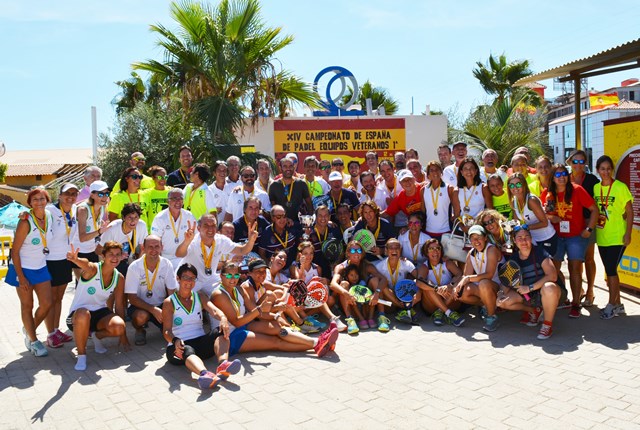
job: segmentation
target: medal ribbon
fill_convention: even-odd
[[[439,197],[439,189],[435,194],[435,199],[434,196],[434,189],[432,185],[430,188],[431,198],[434,210],[435,211],[436,211],[438,207]]]
[[[204,243],[201,240],[201,246],[202,254],[204,259],[205,269],[207,269],[211,270],[211,264],[215,248],[215,240],[214,240],[211,247],[211,251],[209,255],[206,252]]]
[[[436,280],[436,282],[437,286],[441,286],[441,281],[443,273],[443,268],[444,264],[442,263],[440,263],[438,264],[439,268],[439,273],[437,272],[434,266],[430,264],[430,266]]]
[[[285,241],[283,242],[280,236],[273,230],[273,233],[277,240],[278,240],[285,250],[287,249],[288,237],[288,230],[286,233],[285,237]]]
[[[399,274],[399,267],[400,263],[398,262],[396,266],[396,270],[394,271],[391,268],[391,266],[388,259],[387,260],[387,266],[390,274],[391,280],[391,286],[395,286],[398,280]],[[395,271],[395,276],[394,278],[394,273]]]
[[[182,214],[180,211],[180,214],[178,218],[178,225],[177,229],[176,229],[172,214],[168,211],[168,216],[170,220],[171,227],[175,237],[177,240],[179,237],[179,231],[181,223],[181,218]]]
[[[340,191],[340,195],[339,195],[337,203],[336,204],[336,200],[335,200],[332,195],[331,198],[334,204],[334,207],[337,213],[337,208],[340,202],[341,202],[342,196],[342,188]]]
[[[46,212],[44,221],[45,225],[44,230],[42,229],[38,223],[32,208],[30,211],[31,216],[37,228],[42,241],[43,247],[45,250],[47,247],[46,233],[48,229],[48,220]]]
[[[323,242],[327,240],[328,232],[328,228],[325,227],[325,229],[324,238],[321,238],[321,236],[317,228],[318,227],[314,227],[314,229],[317,235],[319,240],[321,240],[321,242]]]
[[[287,202],[290,203],[292,196],[293,180],[292,181],[289,187],[290,187],[288,192],[287,190],[287,186],[284,181],[284,179],[281,179],[281,183],[282,183],[286,198],[287,198]]]
[[[145,276],[147,284],[147,292],[151,292],[155,283],[157,275],[159,271],[159,261],[156,267],[156,268],[153,272],[153,277],[150,283],[149,279],[147,263],[146,262],[146,254],[143,259],[143,264],[145,271]]]
[[[604,198],[602,191],[603,186],[601,185],[600,191],[601,203],[601,208],[603,211],[608,221],[608,213],[607,211],[609,203],[609,198],[614,181],[615,183],[615,178],[610,185],[607,193],[606,200]]]
[[[465,208],[470,208],[470,202],[473,195],[476,190],[477,186],[478,185],[474,185],[473,189],[472,189],[468,199],[467,198],[467,192],[466,194],[467,187],[463,188]]]

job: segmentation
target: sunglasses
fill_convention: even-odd
[[[435,251],[441,251],[442,248],[438,246],[434,246],[436,247],[428,247],[427,250],[428,252]]]
[[[108,197],[110,196],[110,192],[98,192],[96,193],[99,198]]]
[[[238,279],[240,278],[240,274],[236,274],[226,273],[222,275],[227,279],[230,279],[235,278],[233,279]]]
[[[349,251],[352,254],[362,254],[362,252],[363,252],[361,248],[350,248]]]
[[[244,174],[243,173],[242,178],[249,179],[254,178],[257,176],[254,174]]]
[[[558,171],[554,173],[554,176],[557,178],[566,177],[570,174],[566,171]]]
[[[181,276],[180,279],[187,282],[194,282],[198,279],[195,277],[185,276]]]
[[[145,158],[135,157],[132,159],[137,162],[141,162],[139,161],[145,162],[146,160]]]
[[[523,185],[522,182],[519,182],[515,183],[509,183],[508,186],[511,189],[518,188],[522,188]]]
[[[514,233],[516,233],[521,230],[529,231],[529,226],[526,224],[522,224],[524,225],[515,225],[513,229]]]
[[[572,162],[574,164],[579,164],[584,165],[586,161],[587,160],[581,159],[573,159]]]
[[[158,175],[157,174],[156,179],[161,180],[167,180],[169,176],[167,175]]]
[[[344,166],[344,163],[332,163],[332,166]]]
[[[128,178],[130,178],[134,180],[142,179],[143,177],[142,175],[132,174],[134,175],[129,175]]]
[[[489,220],[484,222],[481,224],[485,227],[495,223],[495,219],[491,219]]]

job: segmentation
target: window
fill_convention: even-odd
[[[35,180],[38,181],[42,181],[42,175],[36,175]]]
[[[629,99],[627,99],[631,101],[635,100],[635,93],[634,91],[630,91],[629,94]]]

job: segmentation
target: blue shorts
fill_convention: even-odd
[[[569,237],[558,237],[557,249],[553,258],[557,261],[563,261],[566,254],[568,260],[578,260],[584,262],[585,258],[586,249],[590,239],[586,239],[579,235],[575,236]]]
[[[229,350],[229,357],[237,354],[242,346],[249,332],[246,327],[248,325],[244,325],[235,329],[230,335],[229,339],[230,343]]]
[[[39,269],[29,269],[23,268],[22,270],[24,275],[27,279],[29,283],[33,286],[44,282],[51,281],[51,276],[46,266]],[[13,264],[9,264],[8,271],[6,275],[5,282],[10,285],[14,287],[19,287],[19,283],[15,269],[15,267]]]

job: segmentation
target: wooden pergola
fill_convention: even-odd
[[[573,82],[574,88],[575,132],[576,138],[576,149],[581,149],[581,124],[580,99],[581,79],[606,74],[632,69],[640,67],[640,38],[631,41],[587,57],[567,63],[562,65],[518,80],[514,85],[522,86],[546,79],[559,78],[559,82]]]

